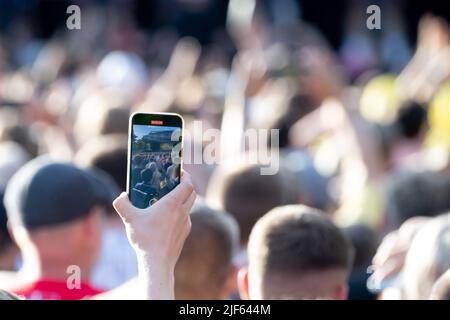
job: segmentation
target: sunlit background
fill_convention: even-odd
[[[247,128],[279,129],[279,144],[282,163],[294,178],[292,188],[299,188],[300,196],[296,201],[328,212],[336,223],[347,231],[357,250],[350,294],[350,298],[374,298],[366,287],[367,272],[377,248],[386,234],[393,231],[398,241],[387,250],[410,243],[411,235],[400,236],[400,225],[414,216],[432,217],[450,210],[450,81],[450,32],[447,22],[450,12],[443,1],[285,0],[230,0],[76,1],[0,0],[0,194],[13,173],[29,160],[44,154],[84,166],[91,165],[94,151],[108,147],[126,150],[129,115],[133,112],[169,111],[183,114],[187,130],[192,130],[193,120],[201,120],[203,129],[220,128],[220,151],[230,157],[242,156],[241,138]],[[185,167],[192,175],[198,193],[213,204],[215,183],[210,181],[221,165],[189,164]],[[0,237],[0,269],[17,269],[21,263],[6,232],[6,221],[4,216]],[[68,30],[66,9],[73,3],[81,8],[81,29]],[[381,29],[370,30],[367,26],[367,6],[378,5],[381,13]],[[447,239],[441,242],[442,270],[433,276],[433,282],[450,266],[450,246]],[[133,275],[134,266],[123,275],[97,281],[110,289]],[[386,293],[390,297],[400,297],[401,280],[388,285],[372,278],[374,287],[397,289]],[[121,191],[125,189],[126,153],[122,153],[123,173],[113,177]],[[428,291],[414,297],[427,298]]]

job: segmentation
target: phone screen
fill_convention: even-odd
[[[130,125],[130,132],[129,179],[129,192],[130,200],[135,207],[142,208],[147,208],[156,202],[178,185],[180,181],[181,163],[182,120],[179,115],[171,114],[146,114],[140,113],[133,115]]]

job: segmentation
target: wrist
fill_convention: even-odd
[[[174,299],[174,266],[167,263],[165,261],[162,257],[158,257],[144,253],[139,253],[137,254],[139,277],[140,281],[143,286],[144,294],[145,299],[154,300],[167,300]]]

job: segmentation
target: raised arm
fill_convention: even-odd
[[[189,213],[194,203],[196,196],[189,174],[184,171],[180,185],[149,208],[143,209],[138,209],[131,204],[126,193],[122,193],[112,204],[122,219],[125,226],[128,238],[137,255],[139,272],[138,278],[132,280],[112,291],[93,298],[102,299],[136,299],[169,300],[174,299],[174,269],[182,249],[185,240],[190,232],[191,224]]]

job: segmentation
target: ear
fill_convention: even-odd
[[[220,296],[221,299],[225,299],[229,298],[231,294],[237,291],[238,273],[239,269],[234,265],[232,265],[230,269],[229,273]]]
[[[250,300],[249,291],[248,272],[248,267],[244,267],[239,270],[238,275],[238,287],[240,296],[242,300]]]

